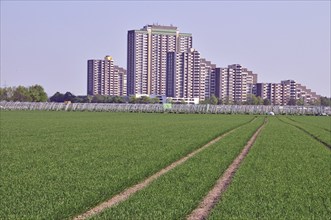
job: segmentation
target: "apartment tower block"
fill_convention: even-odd
[[[186,52],[192,47],[192,34],[180,33],[177,27],[171,26],[151,25],[147,25],[139,30],[132,30],[128,31],[127,65],[127,94],[130,95],[140,94],[153,95],[166,95],[166,68],[167,52],[177,52],[179,53]]]
[[[255,85],[257,82],[257,75],[238,64],[233,64],[225,68],[216,68],[215,73],[216,77],[215,78],[216,83],[215,84],[215,95],[224,103],[230,103],[239,104],[243,103],[247,101],[248,95],[253,94],[255,90]]]
[[[88,65],[87,84],[87,95],[100,95],[121,96],[126,96],[126,87],[127,81],[126,70],[118,66],[114,65],[114,62],[111,56],[106,56],[104,60],[95,60],[95,59],[86,61]]]
[[[201,85],[200,68],[200,53],[193,49],[188,50],[190,51],[180,53],[176,52],[168,52],[167,55],[166,80],[166,96],[170,97],[179,98],[199,98],[199,90]]]

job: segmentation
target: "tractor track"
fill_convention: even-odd
[[[310,126],[312,126],[316,128],[321,129],[328,132],[331,132],[331,130],[330,130],[326,128],[321,127],[316,125],[311,124],[299,121],[297,121],[287,116],[286,118],[294,122],[295,123],[300,124],[304,124]]]
[[[265,119],[264,123],[259,127],[247,143],[241,152],[232,163],[218,180],[214,186],[204,198],[200,203],[197,208],[193,210],[189,216],[187,216],[187,220],[202,220],[207,219],[208,216],[213,207],[216,205],[227,188],[230,184],[235,173],[243,160],[247,155],[261,131],[267,123],[267,119]]]
[[[178,166],[182,164],[189,159],[210,146],[219,141],[226,136],[232,133],[236,130],[243,126],[252,122],[257,118],[255,117],[248,122],[242,124],[228,131],[213,139],[206,144],[199,148],[195,150],[178,160],[172,163],[166,167],[154,174],[140,182],[126,189],[120,193],[92,208],[84,213],[77,216],[72,219],[75,220],[81,220],[86,219],[92,216],[100,213],[107,209],[116,205],[126,200],[137,192],[143,189],[161,176],[165,174],[173,169]]]
[[[278,117],[277,118],[284,123],[292,126],[295,127],[300,130],[307,134],[314,139],[321,143],[330,150],[331,150],[331,145],[327,143],[311,133],[305,129],[299,126],[300,125],[293,124],[289,122],[287,122],[283,120]]]

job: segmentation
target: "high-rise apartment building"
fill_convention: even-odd
[[[211,62],[203,58],[201,58],[200,63],[200,69],[201,83],[199,95],[200,100],[203,100],[211,97],[211,96],[216,94],[216,75],[215,73],[216,69],[216,65],[211,63]]]
[[[226,68],[216,68],[215,73],[215,96],[223,103],[233,103],[234,99],[233,98],[233,84],[234,76],[233,78],[234,73],[232,69]]]
[[[283,80],[282,82],[281,80],[282,88],[282,105],[287,105],[287,103],[291,100],[295,100],[297,99],[296,90],[296,82],[293,80]]]
[[[246,79],[242,82],[246,85],[243,85],[243,88],[246,88],[246,102],[247,100],[247,96],[250,95],[254,94],[256,89],[257,78],[257,74],[254,74],[253,71],[251,71],[246,68],[242,68],[242,74],[246,76],[242,77]]]
[[[312,92],[311,89],[309,89],[305,86],[299,83],[297,83],[296,86],[296,95],[298,100],[302,99],[302,102],[305,104],[313,104],[319,100],[321,96],[317,95],[316,92]]]
[[[180,33],[177,27],[172,26],[150,25],[146,25],[141,29],[128,31],[127,65],[127,74],[128,78],[127,89],[128,95],[142,94],[153,95],[166,95],[166,68],[167,52],[175,52],[180,53],[187,52],[192,46],[192,34]]]
[[[111,57],[107,55],[104,60],[88,60],[88,95],[142,95],[166,96],[171,97],[175,100],[193,99],[202,101],[214,95],[223,103],[242,104],[249,101],[249,96],[253,94],[269,100],[272,105],[285,105],[294,100],[299,100],[308,103],[312,103],[320,97],[301,84],[297,84],[294,80],[285,80],[280,83],[257,83],[257,74],[243,67],[239,64],[233,64],[223,68],[216,68],[216,65],[202,58],[197,50],[192,49],[192,34],[184,33],[180,33],[177,27],[156,25],[145,25],[142,29],[128,31],[127,52],[127,71],[115,65]]]
[[[122,68],[115,65],[113,60],[111,56],[106,56],[104,60],[88,60],[87,65],[88,63],[87,86],[87,95],[101,95],[122,96],[126,96],[126,86],[127,82],[126,77],[126,70]]]
[[[255,95],[261,97],[263,99],[269,98],[268,97],[268,83],[257,83],[256,86],[256,91]]]
[[[270,95],[269,99],[271,104],[274,105],[281,105],[282,103],[282,85],[279,83],[270,83]]]
[[[233,64],[228,66],[228,69],[231,69],[233,72],[233,102],[237,104],[240,104],[243,100],[244,99],[243,95],[246,94],[243,92],[247,90],[246,89],[245,87],[243,91],[243,84],[242,82],[246,79],[243,79],[242,70],[242,66],[238,64]]]
[[[255,90],[255,85],[257,81],[257,75],[238,64],[229,65],[227,68],[216,68],[215,75],[216,75],[215,80],[216,81],[215,86],[215,95],[224,103],[235,103],[239,104],[247,101],[248,94],[252,94]]]
[[[255,95],[261,97],[263,100],[268,99],[272,105],[281,105],[283,102],[282,98],[283,96],[283,85],[279,83],[257,83],[256,86],[256,91]]]
[[[127,94],[127,73],[126,69],[123,68],[116,65],[114,65],[114,76],[113,86],[113,93],[110,92],[110,94],[112,94],[116,96],[126,96]]]
[[[308,104],[316,102],[320,97],[320,96],[308,89],[304,86],[298,83],[293,80],[285,80],[280,83],[256,83],[256,91],[255,95],[260,97],[263,99],[268,99],[272,105],[288,105],[291,99],[292,100],[292,104],[301,99],[303,103]]]
[[[203,80],[200,74],[200,53],[193,49],[191,49],[186,52],[168,52],[167,56],[166,77],[166,96],[170,97],[179,98],[199,98],[200,92],[200,85],[205,83],[201,81]]]
[[[283,94],[282,95],[282,105],[286,105],[291,100],[298,100],[302,99],[302,102],[306,104],[313,103],[317,101],[317,100],[321,97],[314,92],[313,92],[305,86],[299,83],[297,83],[293,80],[283,80],[282,82],[281,80]]]

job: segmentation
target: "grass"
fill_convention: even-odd
[[[0,165],[0,219],[61,219],[71,217],[83,212],[147,177],[174,161],[205,144],[210,140],[232,128],[236,127],[251,120],[254,116],[208,115],[145,114],[86,112],[61,112],[17,111],[9,112],[1,111],[0,120],[1,130]]]
[[[292,120],[297,121],[297,122],[309,125],[316,127],[321,128],[323,129],[331,132],[331,117],[321,116],[317,117],[305,116],[289,116],[288,118]]]
[[[290,125],[284,123],[275,118],[270,118],[270,122],[259,137],[241,166],[235,175],[233,182],[225,193],[220,202],[212,212],[209,219],[330,219],[331,213],[331,190],[330,186],[331,178],[330,172],[331,168],[331,151],[302,131]]]
[[[317,139],[326,144],[330,149],[331,147],[331,131],[326,127],[327,123],[330,123],[329,126],[331,126],[331,121],[330,121],[329,117],[307,117],[309,116],[304,117],[300,116],[302,117],[280,117],[280,119],[287,123],[289,123],[293,125],[302,129]]]
[[[218,179],[228,167],[240,152],[252,135],[263,122],[263,117],[259,117],[258,119],[237,129],[236,131],[226,136],[218,142],[191,158],[183,164],[170,171],[152,183],[146,188],[140,191],[125,201],[112,208],[108,209],[99,215],[91,219],[182,219],[191,213],[191,212],[214,185]]]
[[[193,210],[212,187],[223,172],[236,156],[261,122],[262,118],[246,125],[255,116],[245,115],[205,115],[116,113],[98,112],[74,112],[0,111],[0,219],[59,219],[70,218],[83,212],[142,180],[203,145],[212,139],[233,128],[246,124],[216,144],[211,146],[160,178],[128,200],[94,218],[131,219],[173,219],[184,218]],[[212,219],[249,219],[253,218],[272,219],[328,219],[331,214],[331,189],[328,185],[331,181],[331,151],[304,132],[271,116],[270,121],[253,147],[236,174],[234,180],[210,217]],[[300,127],[326,141],[330,134],[330,118],[326,117],[279,117],[284,121]]]

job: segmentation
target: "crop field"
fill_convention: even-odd
[[[297,122],[313,126],[314,127],[320,128],[329,131],[331,131],[331,117],[309,117],[301,116],[298,116],[294,117],[288,117],[294,121],[298,121]]]
[[[331,148],[331,118],[329,117],[318,117],[314,120],[310,119],[315,117],[307,117],[306,121],[302,116],[300,117],[290,117],[282,118],[283,121],[287,123],[291,124],[307,133],[308,134],[312,136],[316,139],[322,142]]]
[[[64,112],[38,112],[1,112],[1,181],[0,219],[9,218],[28,218],[33,219],[40,218],[49,219],[53,218],[60,219],[76,215],[121,191],[131,185],[141,180],[228,130],[253,120],[253,116],[238,116],[234,117],[211,115],[140,114],[114,113]]]
[[[330,117],[286,116],[269,117],[264,125],[265,116],[243,115],[128,113],[100,112],[58,112],[36,111],[0,111],[0,125],[1,137],[0,158],[0,219],[72,219],[108,200],[166,168],[172,167],[122,202],[89,216],[93,219],[186,219],[199,204],[244,148],[246,144],[260,127],[264,126],[255,143],[239,167],[227,189],[210,214],[210,219],[229,218],[245,219],[256,218],[311,218],[324,219],[331,216],[331,186],[331,151],[328,145],[331,137]],[[184,158],[181,163],[173,165]]]
[[[231,163],[240,152],[244,145],[253,134],[256,129],[263,123],[263,117],[253,122],[242,127],[227,136],[219,142],[194,157],[186,163],[161,177],[147,188],[141,191],[126,201],[96,217],[95,219],[109,219],[115,216],[120,219],[132,219],[136,218],[159,219],[180,219],[189,214],[191,210],[197,206],[203,197],[215,183],[221,174]]]
[[[276,118],[270,118],[270,122],[267,126],[238,171],[235,176],[232,183],[220,202],[213,211],[210,217],[212,219],[258,219],[330,219],[331,213],[331,189],[330,185],[331,181],[331,154],[330,150],[317,141],[308,136],[302,131],[280,121]]]

